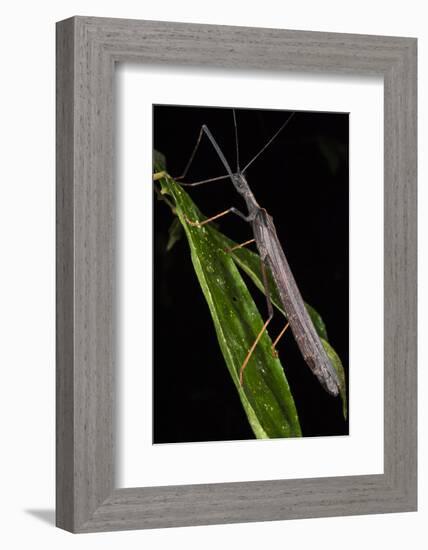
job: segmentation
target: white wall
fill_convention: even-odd
[[[362,545],[373,547],[380,541],[391,549],[425,547],[428,487],[426,469],[420,467],[420,509],[419,513],[252,524],[74,536],[52,527],[54,496],[54,22],[75,14],[314,30],[415,36],[419,38],[420,206],[426,206],[427,154],[427,56],[428,30],[422,2],[411,0],[404,2],[356,0],[352,2],[316,0],[285,3],[266,0],[259,2],[215,0],[209,3],[198,0],[148,0],[144,2],[81,0],[28,2],[16,0],[3,6],[0,39],[2,43],[0,102],[1,167],[0,236],[1,241],[0,298],[0,360],[3,376],[0,396],[1,486],[0,501],[2,524],[0,539],[4,548],[21,548],[30,545],[48,550],[52,548],[126,548],[141,547],[159,548],[166,545],[213,548],[239,543],[250,548],[271,544],[283,546],[360,549]],[[428,460],[426,429],[428,406],[423,398],[427,391],[426,349],[421,349],[419,435],[420,465]],[[425,255],[422,248],[427,222],[420,220],[420,257],[421,281],[428,275]],[[427,333],[426,314],[421,306],[420,334]],[[421,305],[426,304],[426,290],[420,288]]]

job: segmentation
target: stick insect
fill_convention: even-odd
[[[277,286],[280,298],[287,317],[287,323],[272,345],[273,351],[289,326],[306,363],[326,391],[335,396],[339,393],[339,380],[310,318],[278,237],[273,220],[266,210],[259,205],[245,177],[245,173],[249,167],[269,146],[290,121],[295,113],[292,113],[255,156],[241,170],[239,159],[238,130],[235,111],[233,108],[236,154],[236,169],[234,173],[213,135],[206,125],[202,126],[195,146],[182,175],[174,179],[181,180],[185,178],[193,161],[203,136],[207,136],[226,170],[227,175],[191,183],[180,183],[189,187],[229,178],[237,191],[243,198],[246,204],[248,213],[244,214],[233,206],[201,222],[186,219],[190,225],[200,227],[231,213],[237,215],[252,226],[253,237],[235,248],[242,247],[254,242],[260,255],[262,280],[265,290],[268,317],[246,356],[239,373],[239,379],[242,386],[244,379],[244,371],[258,343],[273,317],[273,308],[270,295],[267,273],[269,268]]]

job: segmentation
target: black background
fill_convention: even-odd
[[[304,299],[320,313],[326,324],[330,342],[341,358],[348,378],[348,347],[349,309],[348,295],[349,191],[348,158],[348,113],[296,112],[289,124],[245,174],[259,204],[273,216],[279,238]],[[154,388],[153,443],[248,439],[254,437],[221,353],[209,311],[192,266],[187,241],[184,236],[169,253],[165,251],[169,227],[173,220],[169,207],[154,198]],[[173,176],[181,175],[193,149],[202,124],[208,125],[234,171],[236,167],[235,138],[231,109],[170,106],[156,105],[154,109],[153,147],[165,155],[168,172]],[[306,365],[289,330],[277,348],[295,400],[304,437],[348,434],[348,423],[343,420],[340,400],[327,394]],[[287,118],[291,112],[238,109],[237,114],[241,168],[253,157]],[[228,179],[187,190],[205,215],[211,216],[233,205],[245,212],[245,206]],[[225,174],[225,169],[205,136],[185,181],[196,181]],[[252,238],[250,225],[230,214],[221,220],[220,230],[238,243]],[[249,280],[248,285],[263,317],[267,315],[264,297]],[[283,325],[283,319],[277,311],[269,329],[271,337],[275,337]]]

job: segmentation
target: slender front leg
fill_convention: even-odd
[[[183,179],[186,175],[192,163],[196,153],[201,141],[203,134],[205,133],[215,150],[227,172],[227,176],[220,176],[215,178],[211,178],[207,180],[186,184],[184,185],[193,186],[200,185],[207,182],[212,181],[217,181],[229,177],[233,183],[234,175],[230,167],[228,162],[220,148],[215,139],[206,125],[204,124],[201,128],[196,144],[182,175],[174,179],[179,180]]]
[[[204,126],[202,126],[199,133],[195,146],[189,159],[181,176],[179,176],[173,179],[179,180],[182,179],[186,176],[189,169],[193,161],[200,144],[202,137],[204,133]]]

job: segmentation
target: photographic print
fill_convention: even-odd
[[[153,444],[348,435],[349,431],[348,374],[349,321],[349,117],[347,113],[250,109],[169,105],[153,105],[154,273]]]

